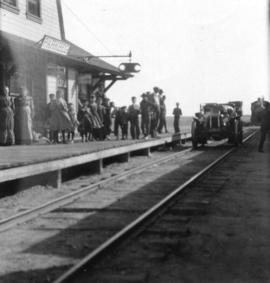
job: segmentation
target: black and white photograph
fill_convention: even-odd
[[[270,283],[270,0],[0,0],[0,283]]]

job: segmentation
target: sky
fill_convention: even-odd
[[[96,55],[126,55],[132,50],[132,61],[141,63],[141,72],[136,74],[134,78],[124,81],[119,81],[106,93],[118,106],[129,105],[131,96],[137,96],[140,100],[140,95],[146,91],[151,91],[154,86],[162,88],[167,98],[168,116],[177,102],[179,102],[184,115],[192,115],[199,110],[200,103],[213,102],[221,103],[241,99],[244,103],[244,114],[250,114],[250,103],[260,96],[269,97],[268,72],[268,40],[267,17],[267,0],[97,0],[62,0],[66,38]],[[122,62],[127,62],[127,58],[105,60],[117,66]]]

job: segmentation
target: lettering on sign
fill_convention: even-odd
[[[45,36],[42,43],[41,48],[42,49],[57,53],[63,55],[67,55],[69,51],[71,45],[65,42],[54,38],[48,37],[50,36]]]
[[[78,83],[81,84],[91,84],[92,82],[92,78],[91,74],[82,74],[78,76]]]

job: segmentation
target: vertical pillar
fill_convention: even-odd
[[[130,152],[127,152],[125,160],[127,162],[131,161],[130,160]]]
[[[103,173],[103,159],[99,159],[98,162],[98,173],[101,174]]]
[[[56,186],[58,189],[61,188],[62,180],[62,170],[60,169],[58,170],[57,171],[57,175],[56,179],[57,177],[56,182]]]
[[[151,147],[145,149],[145,155],[148,155],[146,156],[151,157],[151,149],[150,148]]]

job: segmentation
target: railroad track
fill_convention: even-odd
[[[210,171],[217,167],[220,163],[233,153],[237,148],[231,148],[217,158],[198,172],[193,175],[181,185],[168,194],[157,203],[138,217],[91,252],[75,265],[56,280],[53,283],[89,282],[89,271],[91,274],[91,267],[95,266],[96,262],[101,260],[117,247],[121,244],[129,239],[139,235],[153,225],[153,223],[163,215],[170,209],[174,210],[173,206],[178,200],[179,195],[188,187],[194,184]],[[243,142],[246,142],[254,137],[256,133],[252,133],[245,138]],[[109,282],[116,282],[124,276],[117,277],[118,279],[108,278]],[[135,281],[140,279],[133,278]],[[164,231],[170,233],[171,231]],[[96,282],[95,280],[90,282]],[[133,280],[129,278],[128,280]],[[142,278],[142,282],[144,282]]]
[[[0,233],[15,226],[35,218],[41,215],[49,212],[73,202],[82,197],[90,193],[92,193],[104,186],[111,184],[117,181],[139,173],[148,168],[155,165],[164,163],[174,159],[182,156],[191,151],[191,147],[175,153],[171,153],[166,156],[156,160],[148,162],[142,165],[121,173],[95,183],[90,185],[71,193],[65,195],[51,201],[45,203],[35,208],[27,210],[4,219],[0,220]]]
[[[114,175],[106,179],[84,187],[73,192],[62,196],[31,209],[28,209],[20,213],[15,214],[11,216],[0,220],[0,233],[15,226],[35,218],[41,215],[49,212],[68,204],[73,202],[82,197],[90,193],[92,193],[104,186],[111,184],[117,181],[139,173],[146,169],[155,165],[165,163],[176,158],[183,156],[193,149],[189,148],[183,150],[179,152],[173,153],[154,161],[148,162],[142,165],[132,169],[119,173],[121,174]]]
[[[68,266],[75,266],[72,270],[60,277],[58,282],[65,282],[74,271],[85,267],[79,260],[85,256],[84,263],[88,261],[87,252],[93,251],[91,256],[94,260],[109,249],[111,244],[120,243],[122,238],[134,231],[141,220],[145,221],[146,213],[150,206],[153,214],[157,203],[164,202],[164,199],[174,197],[174,190],[183,182],[181,191],[190,182],[195,182],[199,177],[198,172],[209,165],[209,160],[213,160],[222,154],[222,159],[235,150],[227,145],[220,148],[216,150],[209,149],[205,154],[205,150],[199,151],[185,150],[148,163],[79,190],[36,208],[14,216],[5,220],[0,224],[1,236],[8,237],[17,229],[19,235],[23,235],[28,239],[32,237],[42,238],[43,231],[52,231],[52,244],[48,244],[47,240],[31,243],[31,254],[42,254],[42,258],[48,253],[52,265],[56,265],[56,270],[51,278],[44,280],[44,282],[50,282],[68,269],[66,263],[64,267],[57,267],[58,261],[54,264],[50,253],[55,253],[56,257],[66,256],[66,248],[75,260],[68,262]],[[120,197],[118,201],[114,201],[101,206],[100,202],[108,197],[108,192],[114,194],[120,191],[127,191],[126,197]],[[19,261],[14,254],[16,264],[24,265],[25,259],[19,255]],[[40,278],[46,277],[48,273],[44,268],[44,273],[32,282],[43,282]],[[1,240],[1,246],[12,246],[12,242]],[[20,254],[29,248],[19,245]],[[89,235],[92,239],[90,243],[84,246],[83,242],[88,240]],[[0,282],[12,282],[9,277],[6,281],[0,276]],[[198,164],[189,165],[191,160],[195,159]],[[33,220],[22,225],[14,226],[28,220]],[[20,282],[30,282],[28,277],[24,281],[21,277]],[[30,278],[36,278],[30,271]],[[44,259],[40,264],[43,269]],[[12,272],[12,261],[9,265]],[[33,266],[37,260],[33,258]],[[56,237],[54,231],[59,231]],[[202,170],[208,171],[211,167]],[[81,239],[76,239],[82,234]],[[108,189],[107,193],[102,191]],[[100,194],[97,197],[94,193]],[[166,162],[166,167],[162,165]],[[158,209],[163,210],[162,206]],[[105,196],[101,197],[103,192]],[[230,148],[229,153],[226,152]]]

